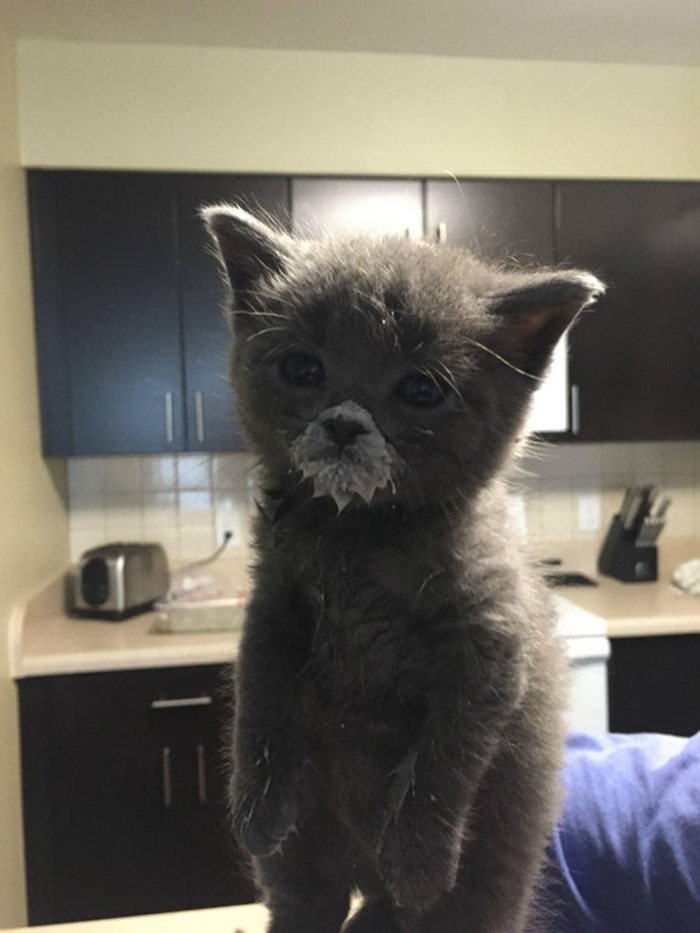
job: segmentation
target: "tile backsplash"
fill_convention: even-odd
[[[85,549],[111,540],[161,541],[172,560],[197,559],[208,555],[220,543],[221,521],[235,528],[231,549],[246,547],[255,491],[255,460],[250,454],[141,457],[81,458],[68,460],[71,554],[75,561]],[[615,443],[596,445],[541,445],[523,460],[513,491],[522,495],[521,510],[529,538],[535,541],[599,540],[620,503],[626,485],[653,482],[673,498],[665,534],[680,537],[700,534],[700,442],[664,443]]]
[[[228,549],[246,548],[255,482],[255,461],[251,455],[240,453],[223,455],[192,455],[145,457],[77,458],[68,461],[68,474],[71,558],[75,561],[84,550],[107,541],[157,541],[163,544],[172,560],[198,559],[211,553],[220,541],[217,514],[223,515],[235,534]]]
[[[627,443],[542,445],[524,460],[519,481],[523,493],[527,531],[530,538],[541,541],[602,540],[612,517],[620,509],[625,488],[630,485],[653,484],[672,497],[664,536],[680,537],[700,535],[700,442],[658,442],[654,443]],[[599,527],[589,527],[596,504],[599,510]]]

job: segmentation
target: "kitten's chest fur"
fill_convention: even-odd
[[[440,607],[463,583],[445,537],[426,529],[422,535],[406,525],[383,528],[358,521],[349,534],[311,535],[307,529],[292,528],[277,541],[272,559],[286,564],[285,573],[294,574],[303,620],[306,661],[298,678],[300,727],[330,743],[376,742],[377,738],[404,746],[419,731],[430,695],[440,687],[440,654],[448,647],[459,651],[460,632],[441,624]]]
[[[309,659],[303,680],[303,698],[306,715],[323,717],[332,733],[355,740],[363,733],[374,734],[417,722],[426,693],[430,688],[430,662],[427,632],[421,624],[419,609],[412,602],[410,595],[399,591],[393,578],[400,576],[399,555],[371,549],[350,571],[343,557],[329,563],[317,583],[303,577],[298,584],[309,608]]]

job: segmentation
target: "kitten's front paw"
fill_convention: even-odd
[[[403,806],[386,828],[378,849],[378,869],[395,905],[419,911],[427,908],[442,895],[452,890],[456,881],[461,848],[459,836],[445,827],[439,830],[424,814],[417,813],[415,808],[409,804]]]
[[[379,852],[379,871],[394,904],[398,907],[419,911],[425,910],[442,895],[453,889],[456,880],[457,868],[452,859],[442,857],[434,858],[434,853],[423,849],[417,839],[401,843],[393,842]]]
[[[280,850],[283,842],[294,830],[298,812],[292,780],[275,780],[268,778],[261,788],[258,782],[236,777],[233,782],[230,796],[233,830],[236,837],[245,850],[253,856],[260,857],[269,856]]]

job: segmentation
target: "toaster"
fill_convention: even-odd
[[[170,578],[166,554],[162,546],[155,543],[114,543],[94,548],[85,552],[78,563],[72,589],[72,614],[82,617],[100,618],[118,621],[150,609],[156,600],[165,596],[169,588]]]

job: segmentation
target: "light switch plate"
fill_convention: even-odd
[[[578,527],[580,531],[598,531],[601,525],[601,497],[599,493],[590,492],[578,494]]]

